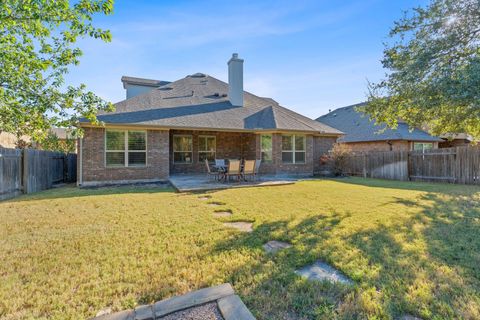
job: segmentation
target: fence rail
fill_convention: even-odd
[[[60,152],[26,149],[22,150],[18,149],[12,149],[0,148],[0,200],[11,198],[23,193],[31,193],[51,188],[55,183],[76,182],[76,164],[77,158],[76,154],[65,154]]]
[[[397,151],[377,152],[355,153],[347,156],[344,162],[341,166],[342,171],[349,175],[355,175],[367,177],[397,180],[426,181],[438,181],[461,184],[475,184],[480,185],[480,147],[464,146],[454,148],[436,149],[421,151]]]

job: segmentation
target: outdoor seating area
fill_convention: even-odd
[[[206,158],[205,163],[207,172],[207,176],[212,178],[216,181],[223,182],[227,183],[233,181],[239,182],[244,181],[255,181],[258,176],[258,172],[261,164],[261,160],[251,160],[223,159],[215,159],[214,165],[210,165],[209,161]]]
[[[219,179],[215,178],[216,174],[212,171],[208,174],[176,174],[169,177],[170,184],[179,192],[191,192],[237,188],[252,187],[275,186],[293,184],[300,179],[305,177],[297,175],[279,175],[263,174],[254,178],[248,177],[247,180],[240,178],[240,180],[235,179],[230,182],[225,179],[225,174],[219,173],[218,174]]]

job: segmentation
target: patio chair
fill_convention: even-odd
[[[205,163],[207,171],[207,175],[208,177],[212,177],[216,180],[220,179],[219,178],[219,172],[215,172],[210,169],[209,163],[207,159],[205,159]]]
[[[229,177],[236,176],[240,181],[241,174],[240,165],[240,161],[238,160],[229,160],[228,168],[226,172],[224,173],[225,177],[225,180],[229,180],[231,178]]]
[[[245,181],[247,180],[247,176],[251,176],[252,180],[254,178],[255,170],[255,160],[245,160],[244,165],[243,171],[242,175]]]
[[[260,159],[256,159],[258,160],[255,160],[255,167],[253,177],[254,181],[256,179],[259,173],[259,169],[261,164],[261,160]]]

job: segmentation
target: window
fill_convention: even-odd
[[[203,163],[206,159],[210,162],[214,162],[215,161],[216,149],[216,137],[214,136],[199,136],[199,161]]]
[[[174,163],[192,163],[192,135],[173,135],[173,153]]]
[[[305,147],[306,143],[305,142],[305,136],[293,135],[282,135],[282,163],[305,163],[306,154]]]
[[[111,167],[122,167],[126,166],[130,167],[141,166],[146,166],[146,131],[111,130],[106,130],[106,135],[105,150],[106,154],[105,159],[106,166]]]
[[[414,150],[423,151],[433,149],[433,143],[424,143],[414,142]]]
[[[271,162],[272,160],[272,135],[261,135],[261,158],[262,162]]]

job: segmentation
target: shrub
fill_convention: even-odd
[[[330,156],[333,168],[333,173],[337,176],[339,176],[344,175],[344,171],[346,166],[348,157],[351,155],[351,151],[349,147],[344,144],[337,144],[339,143],[335,144],[330,152]]]

